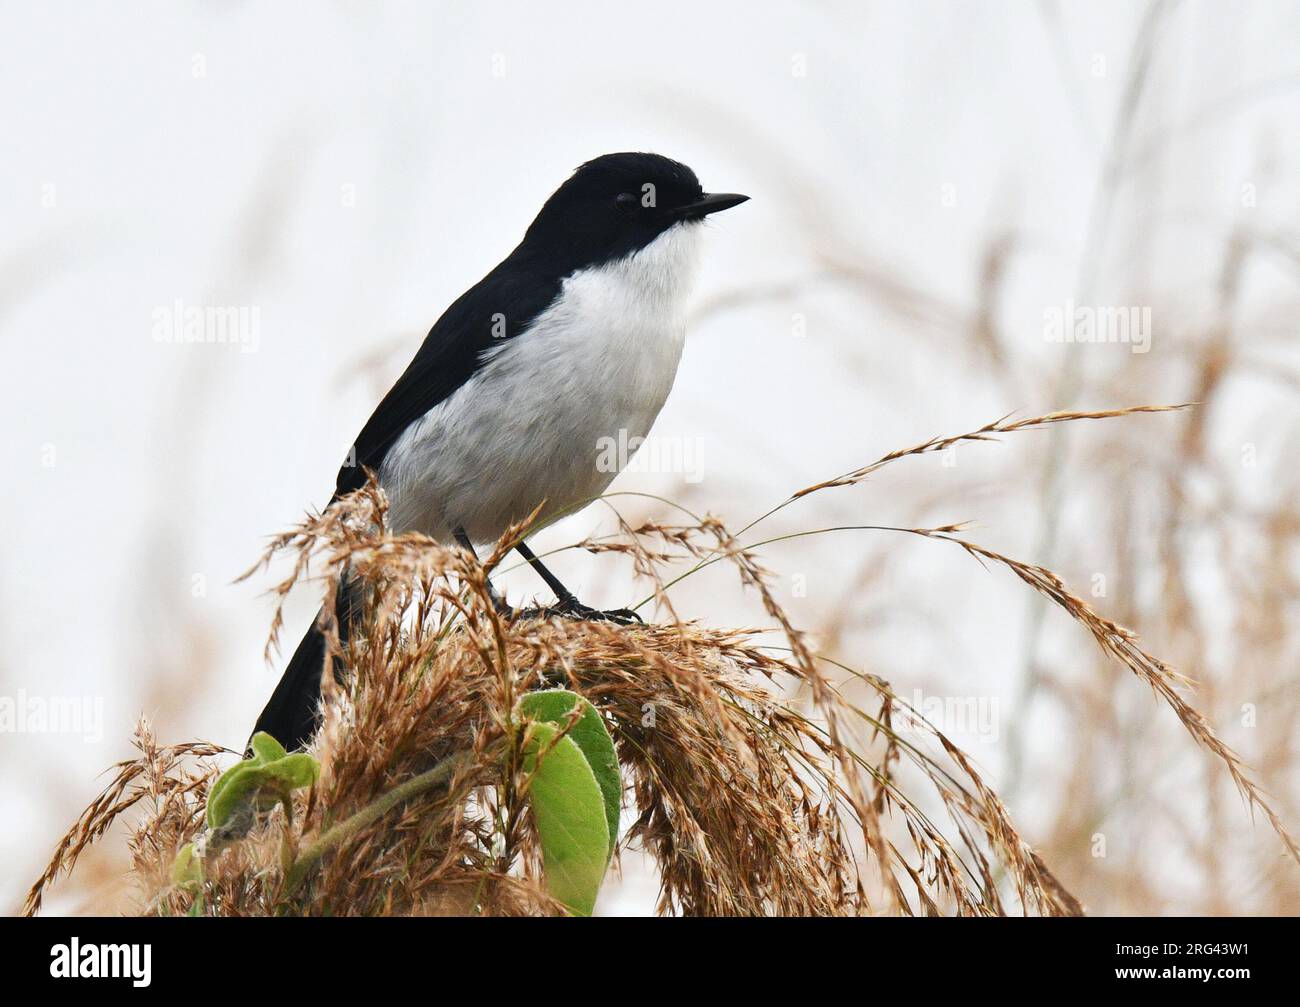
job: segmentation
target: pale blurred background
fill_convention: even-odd
[[[18,704],[84,696],[95,715],[77,731],[13,722],[0,733],[0,904],[11,911],[146,713],[164,743],[199,738],[239,748],[280,670],[263,662],[271,576],[233,585],[271,536],[326,501],[345,449],[442,308],[510,251],[544,199],[581,160],[619,149],[655,150],[690,163],[707,187],[754,197],[712,225],[686,357],[655,434],[696,452],[695,464],[624,473],[613,489],[654,491],[740,527],[794,490],[935,435],[968,431],[1005,414],[1199,400],[1197,413],[1132,418],[903,461],[861,487],[831,491],[787,509],[756,537],[833,525],[974,522],[971,538],[1019,558],[1048,563],[1103,613],[1137,628],[1149,649],[1201,683],[1191,697],[1254,768],[1289,826],[1300,830],[1300,507],[1300,3],[565,3],[456,3],[6,4],[1,20],[0,317],[6,353],[0,692]],[[1300,872],[1262,819],[1254,824],[1215,763],[1131,674],[1106,663],[1085,634],[1002,570],[985,570],[951,546],[879,531],[807,537],[762,550],[791,612],[828,655],[887,678],[908,699],[954,701],[933,718],[986,772],[1026,837],[1093,913],[1300,913]],[[1150,309],[1150,349],[1050,342],[1045,313],[1068,302]],[[112,839],[46,902],[54,913],[126,911],[125,853]],[[617,557],[563,553],[556,572],[593,604],[623,604],[646,593]],[[721,566],[674,589],[679,614],[726,626],[758,623]],[[176,305],[244,308],[243,344],[164,342],[156,337]],[[656,882],[634,854],[601,898],[605,913],[649,912]],[[544,546],[571,543],[611,518],[599,506],[545,533]],[[318,604],[303,590],[289,612],[290,647]],[[616,499],[631,518],[672,514],[651,501]],[[543,592],[526,573],[507,579],[512,598]]]

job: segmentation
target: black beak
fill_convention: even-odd
[[[751,198],[746,195],[731,193],[707,193],[692,203],[674,210],[672,215],[679,220],[695,220],[700,219],[709,214],[721,211],[738,205]]]

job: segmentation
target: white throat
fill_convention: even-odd
[[[675,224],[637,252],[602,265],[579,270],[564,279],[558,299],[516,338],[488,350],[485,361],[540,342],[568,341],[578,338],[587,341],[587,352],[627,353],[634,357],[675,342],[680,357],[686,305],[698,272],[701,228],[697,222]]]
[[[675,224],[642,249],[615,262],[577,273],[571,280],[586,275],[598,275],[611,281],[625,285],[633,295],[645,302],[647,309],[684,313],[685,302],[693,287],[698,270],[702,226],[697,222]]]

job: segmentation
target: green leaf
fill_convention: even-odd
[[[231,768],[218,780],[209,797],[207,807],[207,821],[210,829],[219,829],[234,819],[241,808],[251,803],[262,780],[261,769],[254,760],[246,760]]]
[[[288,754],[280,743],[264,732],[259,732],[252,739],[253,756],[240,762],[224,773],[210,789],[207,805],[207,821],[209,829],[221,832],[219,839],[227,839],[244,834],[251,825],[257,807],[286,799],[293,790],[313,785],[319,776],[319,764],[315,758],[305,753]]]
[[[557,724],[562,727],[568,723],[575,705],[581,705],[583,713],[567,734],[583,752],[601,790],[605,808],[609,838],[608,856],[612,857],[618,837],[622,797],[622,783],[619,765],[613,741],[600,714],[588,700],[568,690],[555,689],[528,693],[519,702],[520,712],[531,719]]]
[[[221,775],[209,790],[207,804],[207,817],[210,828],[213,816],[212,807],[218,801],[219,797],[229,784],[233,773],[252,763],[246,760],[236,764]]]
[[[538,721],[529,726],[524,745],[524,768],[530,773],[529,794],[542,850],[548,890],[575,915],[589,916],[594,908],[595,900],[608,863],[609,835],[602,792],[583,752],[569,736],[560,736],[556,726]]]
[[[255,754],[255,760],[264,763],[271,762],[286,757],[287,752],[277,740],[265,732],[257,732],[251,740],[251,746]]]
[[[250,746],[254,754],[237,764],[221,776],[208,792],[208,819],[210,827],[212,823],[211,809],[221,793],[237,775],[236,770],[244,770],[248,767],[261,765],[265,763],[285,756],[286,752],[276,739],[264,732],[257,732],[250,741]]]
[[[203,863],[201,858],[197,856],[193,843],[186,843],[178,852],[171,871],[171,880],[173,884],[191,891],[197,891],[204,881]]]
[[[273,780],[290,790],[308,787],[315,783],[319,777],[320,768],[317,760],[306,753],[297,753],[283,757],[260,768],[265,775],[268,781]]]

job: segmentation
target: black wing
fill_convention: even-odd
[[[419,351],[364,426],[337,477],[334,499],[365,485],[365,467],[377,471],[390,448],[408,426],[455,392],[479,368],[483,352],[503,338],[511,338],[523,332],[559,293],[560,279],[537,275],[511,259],[506,260],[451,305],[431,328]]]

